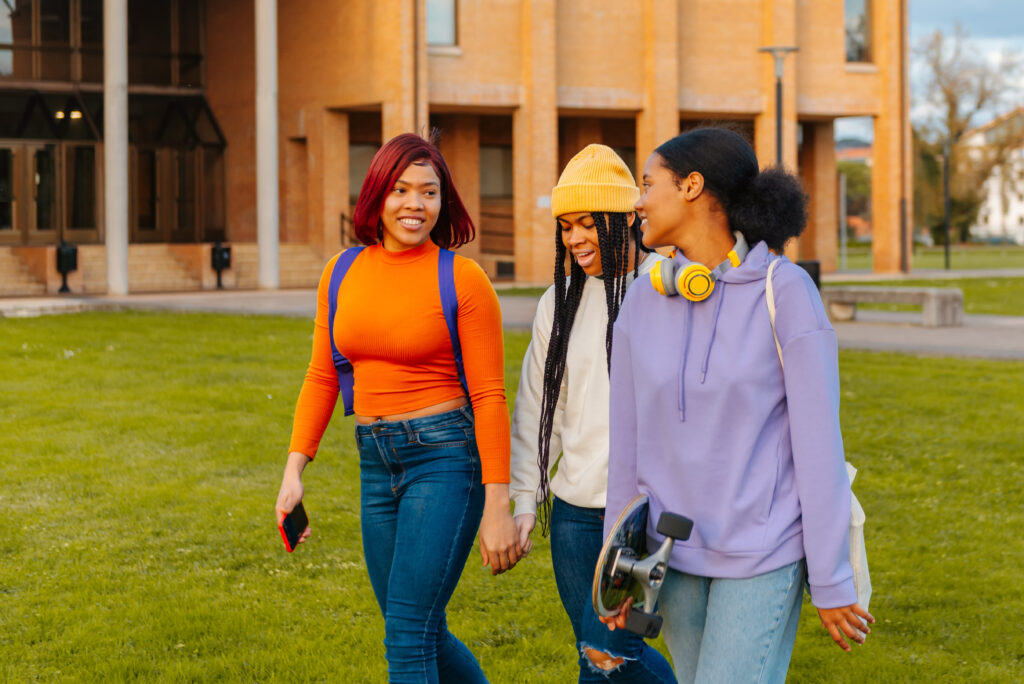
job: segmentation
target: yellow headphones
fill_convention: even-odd
[[[718,279],[731,268],[738,267],[749,252],[748,245],[740,232],[734,232],[736,242],[732,250],[728,252],[727,259],[712,270],[700,263],[691,263],[680,269],[673,259],[663,259],[650,271],[651,283],[657,292],[666,296],[681,295],[690,301],[702,301],[710,296]]]

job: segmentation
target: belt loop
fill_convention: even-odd
[[[471,409],[471,405],[467,403],[459,407],[459,409],[462,414],[471,424],[475,424],[475,417]]]
[[[411,424],[411,420],[404,420],[399,422],[403,427],[405,431],[407,439],[411,442],[416,441],[416,431]]]

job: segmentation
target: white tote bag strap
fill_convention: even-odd
[[[851,490],[850,555],[850,561],[854,576],[854,582],[860,606],[868,610],[872,590],[863,531],[866,518],[863,508]],[[774,339],[780,362],[784,369],[781,345],[778,338],[775,326],[776,308],[772,281],[773,271],[781,259],[775,259],[769,264],[766,281],[766,301]],[[852,486],[857,470],[847,461],[845,465],[850,482]]]
[[[780,259],[773,259],[769,265],[766,280],[766,298],[773,335],[779,358],[781,364],[784,369],[784,364],[781,346],[777,334],[775,325],[776,311],[772,280],[773,278],[773,272]]]

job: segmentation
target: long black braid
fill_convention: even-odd
[[[622,213],[610,213],[607,225],[605,221],[605,214],[594,212],[593,216],[598,234],[598,241],[601,253],[602,270],[605,289],[608,318],[606,337],[607,364],[610,372],[610,364],[613,327],[629,282],[630,270],[634,279],[638,273],[640,254],[640,249],[634,250],[634,262],[631,269],[626,269],[631,239],[635,245],[643,244],[639,238],[639,219],[634,216],[632,236],[628,220],[629,215]]]
[[[540,490],[542,501],[539,513],[542,534],[546,536],[550,526],[551,503],[549,474],[549,456],[551,435],[565,369],[569,339],[587,276],[574,259],[570,259],[570,272],[567,290],[565,268],[566,250],[561,237],[561,227],[556,223],[556,251],[554,281],[554,315],[545,364],[538,441],[538,465],[540,472]],[[641,249],[647,250],[643,248],[639,229],[639,216],[633,215],[633,226],[629,225],[629,213],[609,213],[607,223],[604,214],[595,211],[592,215],[597,230],[608,313],[608,325],[606,331],[607,362],[610,370],[610,361],[613,326],[629,283],[630,273],[634,279],[638,273]],[[627,266],[630,242],[638,246],[634,254],[632,269]]]

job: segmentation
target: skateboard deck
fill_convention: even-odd
[[[655,612],[658,594],[668,569],[668,563],[675,540],[688,540],[694,522],[684,516],[664,511],[658,521],[657,532],[665,537],[658,550],[649,555],[647,545],[647,529],[649,513],[649,503],[646,495],[638,495],[621,512],[606,539],[598,559],[593,584],[592,599],[595,612],[603,618],[617,615],[623,603],[632,596],[633,602],[626,617],[625,628],[646,638],[655,638],[660,632],[662,620]]]
[[[599,616],[606,617],[617,614],[619,607],[630,596],[634,598],[633,608],[643,608],[644,592],[639,582],[630,574],[613,572],[615,557],[620,550],[627,550],[639,559],[647,556],[647,527],[649,507],[647,495],[638,495],[626,506],[617,519],[601,550],[595,572],[593,588],[593,601],[595,610]]]

